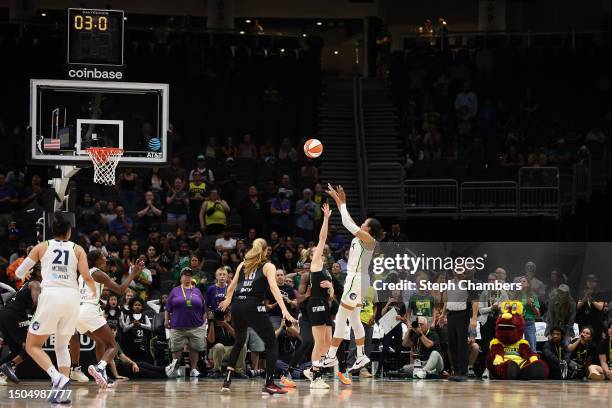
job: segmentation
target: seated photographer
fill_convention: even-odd
[[[403,345],[412,349],[411,358],[412,363],[405,366],[400,370],[401,373],[414,378],[424,379],[429,376],[434,378],[440,375],[444,369],[444,361],[440,351],[440,344],[438,334],[430,328],[427,318],[420,316],[414,321],[405,336]]]
[[[597,359],[594,364],[589,367],[589,373],[590,371],[589,379],[598,380],[606,380],[604,379],[612,380],[612,322],[609,322],[607,326],[607,335],[605,339],[601,340],[597,348]]]
[[[568,348],[564,341],[565,332],[562,328],[555,326],[550,329],[549,340],[544,343],[542,354],[543,360],[549,365],[549,378],[558,380],[561,379],[567,379],[570,365],[575,369],[575,363],[572,363],[570,358],[571,356]]]
[[[207,341],[209,345],[209,358],[213,360],[213,370],[212,377],[217,378],[223,377],[222,370],[223,361],[227,361],[235,343],[235,332],[231,324],[231,312],[226,313],[220,310],[208,311],[208,328]],[[246,345],[240,352],[236,366],[235,377],[239,377],[245,374]]]
[[[279,327],[274,331],[277,338],[279,350],[278,355],[278,359],[276,363],[276,370],[280,375],[281,384],[286,387],[295,387],[295,384],[289,378],[288,373],[293,378],[306,378],[302,373],[307,368],[311,366],[311,361],[299,361],[296,368],[292,369],[290,373],[290,363],[293,356],[301,343],[300,329],[298,324],[293,324],[282,318]]]
[[[157,379],[168,378],[165,367],[161,366],[157,366],[146,361],[134,361],[127,355],[123,351],[120,346],[118,353],[113,361],[108,365],[113,376],[117,380],[126,380],[130,378],[136,378]],[[114,336],[117,336],[117,326],[109,324]]]
[[[584,326],[581,331],[579,337],[574,339],[568,344],[568,348],[571,354],[571,360],[574,364],[571,364],[572,367],[575,363],[575,370],[570,370],[569,378],[576,379],[583,379],[588,376],[590,380],[592,376],[597,379],[598,374],[589,367],[597,360],[596,353],[596,346],[593,342],[592,333],[593,329],[589,326]]]

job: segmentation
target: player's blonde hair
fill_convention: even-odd
[[[267,260],[266,253],[267,247],[267,243],[263,238],[258,238],[253,241],[252,248],[245,254],[243,266],[242,270],[246,274],[248,274],[263,264]]]

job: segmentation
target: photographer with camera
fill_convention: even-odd
[[[291,314],[292,313],[295,317],[298,304],[294,288],[284,282],[286,275],[284,269],[276,269],[276,281],[285,305]],[[275,330],[279,327],[282,319],[282,314],[281,309],[270,290],[268,290],[265,297],[264,302],[267,311],[273,326]]]
[[[226,201],[219,196],[218,190],[213,189],[206,200],[202,204],[200,211],[199,218],[201,230],[206,232],[209,235],[218,235],[225,229],[227,220],[227,215],[230,211],[230,208]]]
[[[207,340],[210,349],[209,356],[213,361],[213,369],[212,378],[223,378],[222,369],[223,360],[227,361],[235,343],[235,333],[234,329],[231,325],[231,311],[225,312],[218,309],[208,312],[208,329]],[[236,365],[236,376],[245,375],[246,344],[239,355]]]
[[[410,377],[424,379],[428,376],[439,376],[444,369],[444,361],[440,351],[440,343],[438,335],[435,330],[431,330],[427,318],[419,316],[411,325],[404,338],[403,346],[410,347],[412,351],[411,356],[412,363],[401,368],[400,373]]]

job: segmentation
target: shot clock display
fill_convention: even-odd
[[[124,23],[124,11],[113,10],[79,9],[71,8],[68,12],[68,45],[67,60],[68,64],[123,66]]]

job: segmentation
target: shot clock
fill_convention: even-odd
[[[124,12],[119,10],[105,10],[69,8],[68,12],[67,37],[67,64],[114,66],[123,66],[124,24]]]

